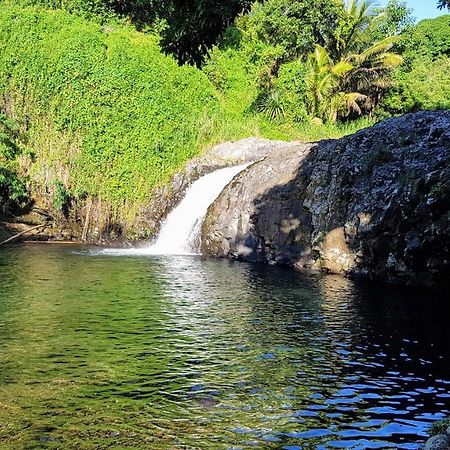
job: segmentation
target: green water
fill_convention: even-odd
[[[350,281],[337,276],[302,275],[283,269],[190,257],[118,257],[101,255],[83,248],[43,245],[3,247],[0,253],[0,449],[127,449],[304,448],[417,448],[432,421],[450,413],[450,345],[449,308],[438,294]]]

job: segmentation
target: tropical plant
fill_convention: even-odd
[[[345,91],[344,88],[346,79],[356,67],[348,60],[344,60],[334,63],[326,49],[317,44],[314,53],[309,56],[307,64],[308,68],[308,73],[306,79],[306,83],[309,93],[309,98],[310,114],[314,117],[335,122],[339,116],[347,116],[352,113],[359,115],[363,112],[359,103],[369,103],[367,96],[359,92]]]
[[[308,67],[307,84],[309,95],[309,111],[312,116],[332,121],[336,121],[338,117],[346,117],[350,115],[360,116],[364,111],[371,111],[379,101],[383,92],[390,84],[392,70],[402,63],[402,57],[391,50],[398,38],[392,36],[373,43],[366,48],[362,48],[365,42],[364,35],[370,20],[373,16],[371,12],[372,2],[368,0],[351,0],[346,3],[347,24],[341,26],[341,30],[336,34],[337,38],[329,50],[317,44],[314,52],[308,56]]]
[[[281,97],[278,91],[272,91],[260,97],[257,102],[256,108],[258,112],[263,114],[271,120],[278,120],[285,116],[285,112],[283,102]]]
[[[349,0],[344,3],[344,19],[340,23],[335,33],[330,35],[330,39],[326,46],[332,54],[338,58],[345,54],[359,50],[364,41],[364,31],[367,30],[369,25],[372,20],[376,20],[376,16],[373,9],[374,0]]]
[[[354,90],[364,95],[371,100],[372,104],[379,101],[381,94],[391,83],[392,70],[399,66],[404,61],[400,55],[390,51],[395,43],[399,39],[396,37],[388,37],[380,41],[375,43],[360,53],[352,53],[344,59],[352,65],[353,69],[343,81],[343,90]]]

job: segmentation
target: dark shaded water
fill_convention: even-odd
[[[449,308],[437,294],[366,283],[355,283],[337,276],[307,276],[276,268],[186,257],[130,257],[96,256],[68,247],[35,245],[0,249],[0,447],[5,449],[34,448],[148,448],[153,449],[278,448],[290,449],[361,448],[417,448],[431,422],[450,413],[450,345]]]

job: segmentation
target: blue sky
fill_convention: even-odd
[[[414,10],[414,16],[419,20],[426,18],[430,18],[447,13],[447,11],[443,10],[438,10],[436,4],[437,6],[437,0],[407,0],[407,4]],[[388,0],[378,0],[377,3],[381,6],[388,4]]]

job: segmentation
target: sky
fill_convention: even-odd
[[[406,0],[408,6],[414,10],[414,16],[419,20],[436,17],[443,14],[447,13],[449,12],[445,10],[441,10],[437,9],[437,0]],[[378,0],[377,3],[381,6],[385,6],[388,2],[388,0]]]

